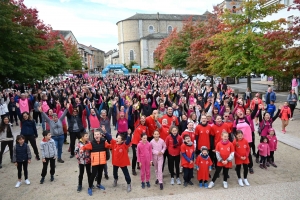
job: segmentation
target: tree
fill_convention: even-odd
[[[203,22],[194,30],[197,37],[191,44],[190,47],[190,54],[187,60],[188,64],[186,71],[190,74],[196,74],[201,73],[210,74],[210,73],[207,69],[208,65],[208,61],[206,56],[210,51],[214,49],[214,47],[211,43],[210,38],[215,35],[215,34],[220,33],[220,28],[221,22],[218,16],[219,11],[218,7],[214,7],[214,11],[212,14],[208,14],[207,17],[207,21]]]
[[[82,68],[82,64],[80,54],[79,56],[77,45],[72,40],[70,36],[68,39],[66,39],[61,35],[60,34],[60,39],[63,45],[63,50],[64,48],[65,55],[68,60],[68,65],[70,65],[66,68],[73,70],[79,70]]]
[[[247,87],[251,88],[251,84],[250,73],[262,73],[267,74],[270,67],[268,64],[265,54],[270,52],[265,52],[264,46],[260,45],[265,43],[267,39],[263,35],[269,30],[280,30],[283,23],[281,19],[267,22],[260,20],[272,14],[283,8],[283,5],[279,4],[273,4],[265,7],[266,0],[249,0],[243,2],[240,10],[243,14],[236,14],[227,10],[219,16],[222,21],[221,32],[211,37],[210,42],[213,50],[207,54],[207,58],[209,66],[208,69],[211,73],[223,76],[232,76],[237,77],[244,76],[248,76]]]

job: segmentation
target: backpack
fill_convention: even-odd
[[[257,131],[260,136],[262,132],[262,131],[265,127],[266,126],[266,122],[267,121],[263,120],[263,123],[261,127],[259,124],[258,129]],[[272,128],[271,122],[270,125]]]

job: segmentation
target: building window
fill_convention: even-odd
[[[132,50],[130,50],[130,61],[133,61],[134,59],[134,51]]]
[[[293,16],[289,16],[287,19],[287,24],[288,28],[292,28],[293,26],[294,16],[292,15]]]
[[[154,28],[151,24],[148,29],[149,33],[154,33]]]
[[[168,30],[167,28],[168,34],[171,34],[173,30],[172,26],[168,26]]]

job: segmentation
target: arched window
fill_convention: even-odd
[[[168,26],[167,33],[168,31],[168,35],[169,33],[170,35],[173,30],[172,26]]]
[[[148,29],[149,33],[154,33],[154,28],[151,24]]]
[[[130,50],[130,61],[133,61],[134,59],[134,51],[132,50]]]

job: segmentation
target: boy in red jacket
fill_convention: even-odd
[[[120,134],[116,139],[112,139],[109,141],[111,145],[112,153],[112,158],[113,172],[114,180],[113,187],[117,187],[118,175],[118,169],[121,168],[127,183],[127,192],[131,192],[131,178],[129,174],[129,172],[127,168],[130,164],[130,162],[128,154],[128,150],[131,140],[131,129],[128,129],[126,138],[125,139],[125,135]]]
[[[181,146],[181,164],[183,168],[184,177],[184,187],[187,187],[188,183],[190,185],[194,185],[191,179],[193,176],[194,158],[194,150],[195,152],[194,144],[191,140],[191,137],[188,135],[186,134],[183,136],[184,142]]]

